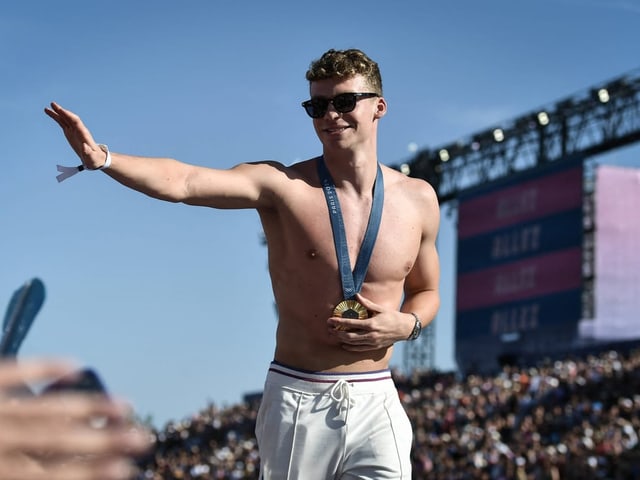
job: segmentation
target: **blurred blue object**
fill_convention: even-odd
[[[39,278],[34,278],[28,281],[13,294],[10,301],[4,318],[3,325],[2,337],[0,341],[0,356],[5,357],[12,357],[16,356],[37,314],[43,305],[45,297],[45,288],[43,283]]]

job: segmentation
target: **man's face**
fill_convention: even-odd
[[[371,139],[375,140],[375,134],[377,125],[376,121],[386,112],[386,103],[382,97],[359,98],[353,110],[342,114],[336,110],[333,104],[329,104],[326,112],[322,117],[313,119],[314,127],[319,138],[326,148],[353,148]],[[362,76],[357,76],[347,79],[330,79],[311,82],[310,93],[312,99],[317,98],[332,99],[337,95],[344,93],[369,93],[373,91]]]

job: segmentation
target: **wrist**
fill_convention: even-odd
[[[112,157],[111,159],[111,154],[107,145],[105,144],[97,144],[97,145],[106,155],[105,161],[103,165],[99,167],[96,168],[96,170],[104,170],[108,169],[111,165]]]
[[[80,172],[87,170],[103,170],[108,169],[111,165],[112,158],[108,146],[104,144],[97,144],[99,149],[106,154],[105,162],[102,166],[94,168],[89,168],[84,165],[84,162],[76,167],[72,167],[57,165],[58,172],[61,172],[56,178],[59,183],[70,177]]]

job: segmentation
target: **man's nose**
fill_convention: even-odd
[[[327,111],[326,111],[324,116],[329,115],[330,118],[334,118],[340,116],[341,114],[335,108],[332,101],[330,101],[327,107]]]

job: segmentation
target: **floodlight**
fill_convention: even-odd
[[[602,88],[598,90],[597,95],[601,103],[606,103],[610,100],[610,96],[608,91],[606,88]]]
[[[540,111],[537,116],[538,122],[541,126],[545,126],[548,125],[550,120],[548,114],[544,111]]]

